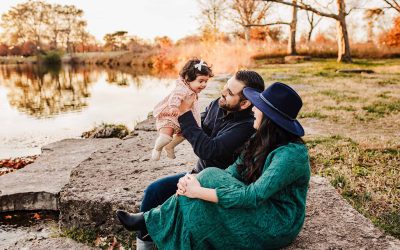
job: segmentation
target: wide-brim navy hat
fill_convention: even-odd
[[[271,85],[261,93],[256,89],[248,87],[244,88],[243,93],[246,98],[276,124],[283,129],[291,133],[300,137],[304,135],[304,130],[303,128],[296,118],[302,106],[302,101],[299,95],[290,87],[284,83],[276,82]]]

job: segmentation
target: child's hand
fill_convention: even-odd
[[[178,116],[180,114],[180,110],[177,108],[171,108],[169,112],[170,115],[174,116]]]

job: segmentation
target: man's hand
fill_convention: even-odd
[[[187,111],[191,110],[191,109],[196,98],[197,97],[193,94],[194,95],[187,96],[183,99],[180,106],[179,107],[180,114],[186,113]]]

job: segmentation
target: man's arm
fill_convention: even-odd
[[[214,159],[218,157],[224,156],[228,154],[231,154],[247,140],[254,132],[252,124],[248,123],[242,123],[237,125],[230,130],[219,136],[211,138],[198,126],[194,117],[191,111],[188,111],[177,118],[181,127],[182,133],[186,139],[190,142],[196,155],[201,159],[206,160]]]

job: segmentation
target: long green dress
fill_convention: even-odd
[[[213,203],[198,199],[192,199],[182,196],[172,196],[162,205],[149,211],[144,214],[146,224],[149,234],[159,249],[271,249],[284,247],[292,242],[300,232],[304,221],[306,197],[310,175],[309,159],[306,147],[301,144],[292,143],[280,147],[271,152],[266,159],[261,177],[255,182],[249,185],[244,184],[237,171],[236,165],[242,160],[240,158],[226,170],[211,167],[202,171],[197,177],[202,186],[215,189],[218,197],[218,203]]]

